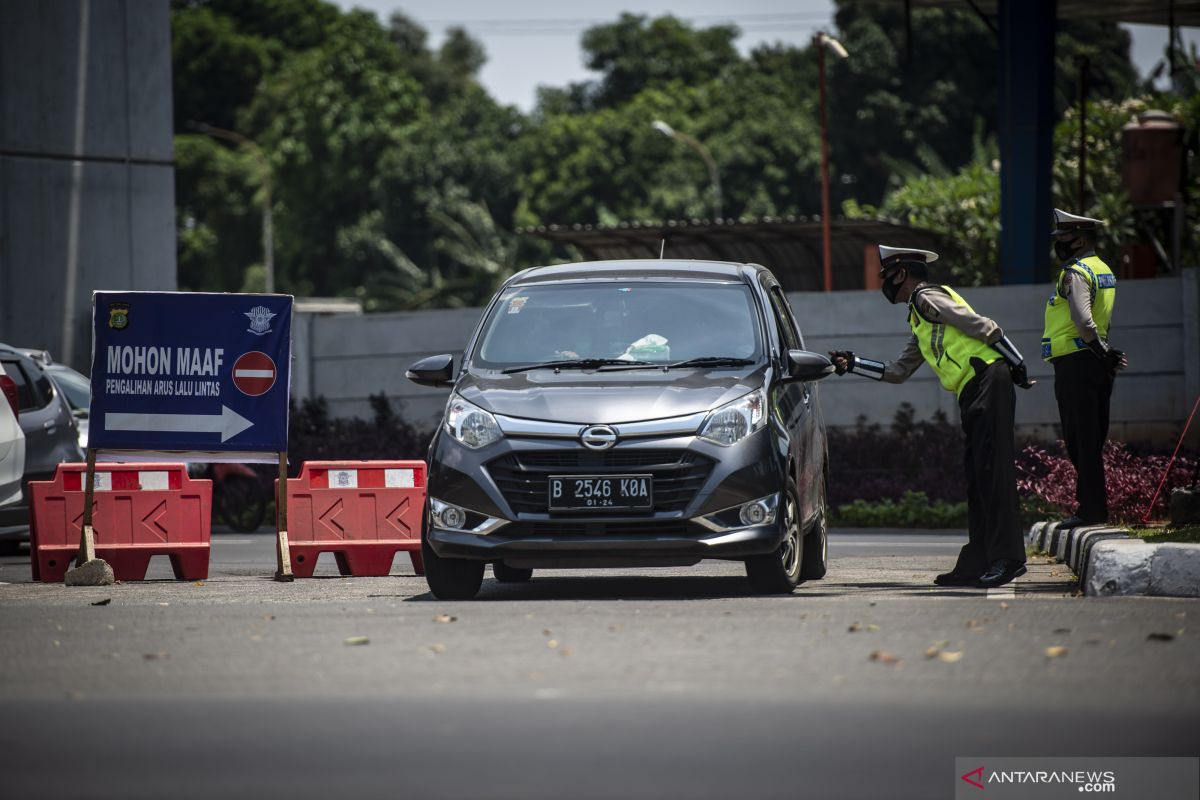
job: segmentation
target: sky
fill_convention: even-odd
[[[570,2],[559,0],[429,0],[333,0],[344,9],[359,7],[375,11],[384,21],[395,9],[403,12],[430,31],[431,46],[437,47],[447,26],[460,25],[485,45],[488,59],[480,75],[482,84],[502,103],[515,105],[525,111],[532,109],[538,85],[561,86],[595,76],[584,68],[579,42],[582,31],[594,24],[614,21],[623,11],[659,17],[669,13],[702,27],[731,21],[743,30],[738,44],[744,53],[763,43],[781,42],[798,46],[808,41],[817,29],[832,30],[832,0],[738,0],[734,12],[730,0],[679,0],[665,3],[652,0],[593,0]],[[1133,38],[1133,61],[1144,77],[1163,56],[1167,35],[1167,26],[1129,25]],[[1183,28],[1184,41],[1200,44],[1200,28]]]

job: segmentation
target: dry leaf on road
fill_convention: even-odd
[[[1174,634],[1162,632],[1153,632],[1147,635],[1147,641],[1160,641],[1164,642],[1171,641],[1175,638]]]
[[[430,646],[429,649],[432,653],[439,654],[445,652],[445,644],[437,643]]]
[[[869,657],[870,660],[890,665],[894,665],[899,663],[901,659],[897,656],[885,650],[876,650],[871,653]]]
[[[1058,645],[1045,648],[1044,653],[1049,658],[1057,658],[1062,657],[1068,654],[1069,650],[1067,647]]]
[[[368,645],[370,641],[368,637],[364,636],[351,636],[344,639],[344,644],[348,646],[357,646]]]
[[[938,660],[944,663],[955,663],[961,660],[963,656],[963,651],[938,651],[937,656]]]
[[[456,622],[458,618],[455,616],[444,614],[437,614],[432,619],[433,622],[442,624],[446,624]]]
[[[113,598],[106,598],[101,600],[91,603],[92,606],[106,606],[110,604]]]

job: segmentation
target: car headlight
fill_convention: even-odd
[[[766,399],[764,390],[760,388],[711,412],[707,420],[700,431],[699,438],[724,446],[730,446],[740,441],[764,426],[766,417]]]
[[[446,417],[446,430],[458,441],[469,448],[478,449],[501,439],[503,434],[493,415],[456,395],[451,398],[448,405]]]

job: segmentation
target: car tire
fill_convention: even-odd
[[[828,527],[827,523],[828,513],[826,489],[827,485],[827,467],[822,473],[822,483],[820,491],[820,505],[816,518],[803,538],[800,580],[816,580],[825,577],[827,570]]]
[[[760,594],[787,594],[793,591],[801,579],[803,552],[803,539],[799,516],[799,499],[795,488],[789,485],[785,491],[781,510],[783,524],[787,532],[779,548],[769,554],[747,558],[745,562],[747,576],[754,592]]]
[[[426,580],[432,593],[440,600],[468,600],[474,598],[482,584],[485,562],[462,559],[443,558],[437,555],[429,545],[427,538],[422,538],[422,552]]]
[[[822,509],[803,540],[800,576],[801,580],[816,580],[825,577],[827,570],[827,546],[828,538],[826,512]]]
[[[521,583],[529,581],[533,575],[533,570],[528,568],[516,568],[508,566],[502,562],[497,562],[493,564],[493,574],[496,580],[502,583]]]

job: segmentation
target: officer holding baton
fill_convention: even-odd
[[[890,303],[907,303],[911,335],[899,358],[886,363],[864,358],[846,350],[829,352],[838,375],[850,372],[888,383],[903,383],[924,363],[928,363],[945,389],[957,395],[966,442],[965,464],[968,488],[969,541],[962,549],[952,571],[936,576],[936,585],[994,587],[1008,583],[1026,572],[1024,543],[1019,524],[1014,457],[1014,384],[1031,389],[1022,355],[993,320],[975,313],[969,304],[950,287],[927,283],[928,265],[939,257],[931,251],[880,245],[882,292]]]

